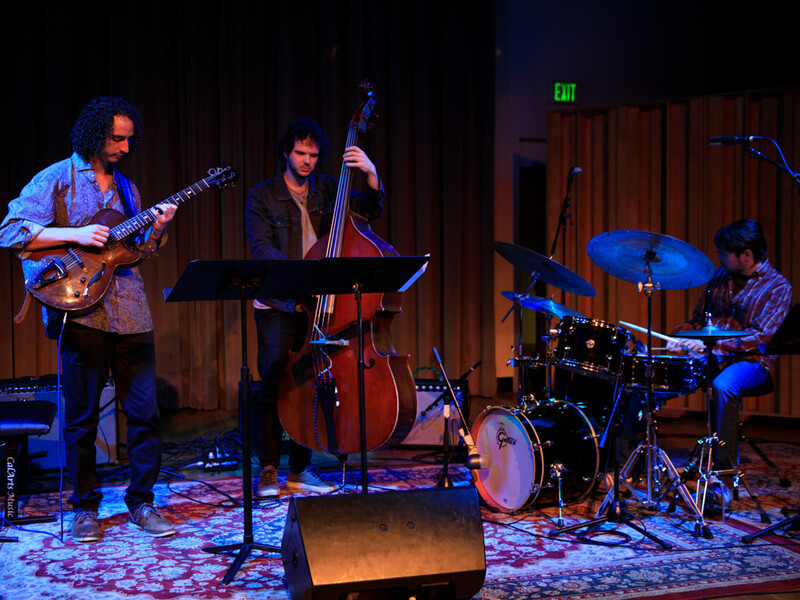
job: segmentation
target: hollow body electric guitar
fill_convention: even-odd
[[[26,288],[31,295],[43,304],[54,309],[72,313],[86,312],[101,300],[109,288],[116,269],[134,267],[141,259],[141,253],[130,243],[136,235],[156,220],[156,208],[152,207],[127,220],[124,214],[112,209],[104,209],[97,212],[90,223],[105,225],[110,228],[109,238],[103,248],[75,245],[49,248],[21,254]],[[163,201],[178,205],[212,187],[223,189],[236,182],[239,175],[228,166],[208,170],[208,176]]]

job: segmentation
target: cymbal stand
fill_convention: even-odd
[[[653,290],[660,288],[658,284],[653,282],[649,255],[643,272],[647,277],[646,283],[639,282],[639,292],[644,292],[647,298],[647,352],[646,375],[647,386],[646,395],[646,435],[644,443],[640,443],[627,460],[620,474],[620,480],[624,480],[634,471],[634,467],[640,459],[644,459],[646,475],[646,492],[643,497],[639,491],[625,483],[629,490],[645,507],[658,509],[659,501],[674,488],[686,503],[689,510],[695,518],[694,536],[709,539],[713,537],[703,518],[702,514],[680,475],[666,453],[657,445],[652,382],[652,301]],[[667,476],[666,483],[661,476],[657,481],[654,476],[657,467],[664,470]],[[603,510],[605,505],[611,501],[608,493],[599,510]],[[660,493],[653,493],[658,486]],[[664,485],[670,481],[672,485]]]
[[[705,392],[707,404],[707,434],[703,439],[698,440],[681,475],[681,479],[684,483],[693,477],[695,473],[699,474],[696,490],[695,502],[701,513],[705,513],[705,506],[708,494],[708,489],[711,479],[720,476],[732,476],[734,480],[734,488],[741,481],[749,495],[753,500],[760,515],[761,522],[769,524],[771,520],[753,491],[745,474],[741,471],[738,454],[734,462],[731,450],[719,437],[713,429],[711,416],[714,396],[712,381],[716,375],[712,369],[713,347],[720,338],[708,338],[702,340],[704,344],[706,353],[706,385]],[[730,463],[733,467],[728,469],[716,470],[713,456],[715,445],[725,452]],[[706,312],[706,324],[711,327],[711,314]],[[723,501],[721,519],[725,520],[725,507]],[[674,509],[674,499],[669,505],[668,512]]]
[[[519,308],[519,334],[518,343],[516,349],[517,357],[520,361],[520,370],[518,380],[517,402],[520,407],[525,408],[527,407],[529,396],[527,388],[528,374],[528,367],[525,363],[523,355],[523,328],[524,308],[522,303],[518,300],[527,294],[530,289],[532,289],[543,269],[538,270],[531,273],[531,280],[526,289],[515,298],[514,302]],[[501,322],[505,321],[514,309],[513,303],[512,306],[504,316]],[[548,390],[548,400],[549,398],[549,388]]]

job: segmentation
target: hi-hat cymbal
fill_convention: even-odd
[[[519,301],[522,306],[557,318],[562,319],[566,316],[571,316],[588,318],[578,311],[567,306],[558,303],[546,298],[508,291],[505,291],[501,294],[508,299],[514,301]]]
[[[579,275],[555,261],[527,248],[504,242],[495,242],[495,249],[502,257],[516,267],[532,276],[536,276],[537,280],[541,280],[562,290],[584,296],[592,297],[596,295],[595,289]]]
[[[672,336],[676,338],[694,339],[702,341],[709,341],[730,338],[739,338],[751,335],[751,333],[746,331],[721,329],[713,325],[707,325],[700,329],[680,331]]]
[[[643,231],[621,230],[603,233],[590,240],[587,249],[590,259],[605,272],[630,283],[643,283],[647,281],[647,266],[650,270],[653,282],[663,289],[686,289],[706,284],[714,274],[714,265],[705,254],[687,243],[666,235]]]

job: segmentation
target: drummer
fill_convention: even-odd
[[[770,263],[766,256],[767,242],[759,223],[750,219],[742,219],[720,228],[714,238],[721,267],[717,269],[698,302],[691,319],[675,328],[671,334],[678,337],[681,331],[700,329],[709,324],[721,329],[745,331],[751,335],[718,340],[712,351],[718,365],[712,385],[713,391],[712,404],[709,408],[712,432],[728,447],[728,453],[715,447],[714,460],[716,470],[730,469],[738,465],[739,419],[739,404],[743,396],[769,389],[773,379],[776,361],[774,356],[764,355],[763,350],[784,319],[790,305],[792,294],[791,285]],[[670,351],[686,351],[701,358],[705,357],[705,346],[702,341],[682,338],[679,342],[667,342]],[[729,502],[730,494],[724,486],[718,485],[716,503]],[[710,324],[706,318],[706,313],[710,313]]]

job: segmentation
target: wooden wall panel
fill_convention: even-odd
[[[769,242],[768,259],[795,285],[793,305],[798,301],[800,281],[800,190],[791,177],[768,162],[754,157],[741,146],[710,146],[709,137],[725,135],[755,135],[776,140],[790,163],[800,155],[800,127],[794,118],[800,108],[800,89],[700,97],[643,106],[621,106],[602,110],[557,112],[548,117],[548,219],[557,219],[563,195],[561,180],[571,165],[566,157],[575,157],[584,170],[574,195],[575,227],[567,231],[565,264],[590,282],[598,292],[594,299],[561,294],[567,304],[594,318],[614,323],[623,320],[647,326],[647,300],[633,285],[606,274],[590,261],[585,247],[593,237],[609,230],[636,230],[656,232],[683,240],[706,254],[717,265],[713,237],[717,229],[734,220],[747,217],[760,221]],[[800,417],[800,357],[781,356],[773,394],[744,399],[745,412]],[[657,290],[652,302],[654,330],[666,333],[690,315],[703,288],[684,290]],[[670,400],[670,405],[705,411],[705,398],[701,392]],[[751,145],[772,160],[780,160],[775,145],[767,141],[756,141]]]

